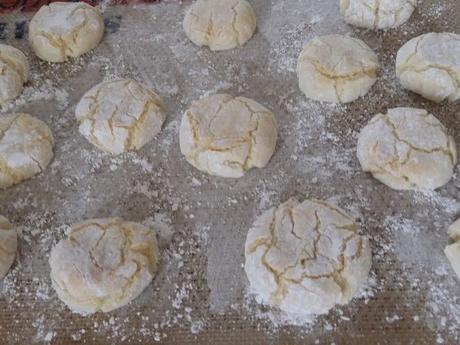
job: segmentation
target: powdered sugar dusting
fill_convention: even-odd
[[[217,53],[194,46],[182,32],[181,22],[188,4],[137,5],[133,7],[106,7],[104,15],[122,15],[120,31],[106,35],[96,51],[64,64],[46,64],[35,59],[25,41],[8,40],[26,53],[31,63],[32,79],[22,96],[1,109],[2,113],[22,111],[38,117],[50,126],[56,139],[55,158],[44,174],[1,193],[0,206],[3,214],[19,227],[19,253],[14,266],[2,282],[0,292],[4,317],[0,325],[1,340],[8,344],[41,342],[132,343],[157,341],[166,344],[205,342],[217,337],[233,344],[245,339],[254,344],[267,344],[276,339],[313,344],[369,343],[378,338],[391,343],[454,344],[459,342],[458,283],[442,251],[448,240],[445,228],[458,216],[460,180],[457,167],[453,181],[436,192],[398,192],[389,189],[362,172],[355,154],[357,133],[375,114],[397,106],[423,107],[440,119],[460,144],[457,106],[447,104],[435,105],[402,89],[393,71],[396,50],[411,38],[427,31],[458,31],[457,1],[424,1],[408,23],[396,30],[373,32],[347,26],[339,16],[338,1],[293,0],[287,1],[252,0],[258,20],[258,33],[241,49]],[[372,271],[367,284],[349,305],[335,308],[327,315],[310,320],[285,320],[275,311],[258,304],[246,289],[248,285],[242,265],[244,261],[244,243],[248,229],[259,214],[293,196],[299,199],[316,198],[336,203],[356,219],[362,234],[370,237],[373,253]],[[131,304],[114,312],[85,318],[70,313],[52,290],[47,261],[50,250],[72,224],[91,217],[119,216],[151,226],[159,233],[162,245],[160,270],[151,285]],[[250,172],[241,180],[216,179],[190,167],[180,154],[177,135],[181,117],[192,101],[215,92],[225,92],[252,98],[273,111],[280,126],[276,153],[266,168]],[[133,78],[154,89],[163,100],[167,110],[167,120],[160,134],[140,151],[114,156],[100,152],[79,135],[74,113],[75,104],[89,88],[102,81],[121,77]],[[298,89],[295,70],[298,56],[304,43],[316,35],[331,33],[347,34],[364,40],[378,55],[382,65],[378,81],[366,97],[348,105],[329,105],[307,100]]]

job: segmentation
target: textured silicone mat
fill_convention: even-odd
[[[337,0],[252,0],[259,24],[257,34],[241,49],[216,53],[193,46],[182,31],[182,19],[189,2],[107,7],[105,11],[106,35],[96,50],[75,61],[54,66],[37,60],[30,50],[25,37],[30,14],[18,13],[1,16],[1,40],[24,50],[31,63],[32,77],[22,97],[2,109],[2,113],[17,111],[28,112],[49,124],[56,138],[55,159],[44,173],[15,187],[0,191],[0,212],[20,228],[19,252],[13,268],[3,281],[0,290],[0,344],[240,344],[257,345],[284,344],[458,344],[460,340],[460,286],[441,251],[448,242],[446,228],[460,213],[460,178],[457,166],[452,182],[435,192],[399,192],[391,190],[361,171],[355,153],[357,133],[374,114],[396,106],[425,107],[440,119],[460,144],[459,104],[434,104],[402,89],[394,76],[394,62],[397,49],[411,38],[428,31],[451,31],[460,33],[460,1],[424,1],[407,24],[395,30],[372,32],[347,26],[340,18]],[[247,281],[242,267],[246,232],[258,214],[292,196],[300,198],[312,197],[336,203],[358,219],[363,234],[370,236],[374,256],[369,288],[349,305],[337,308],[308,326],[275,326],[267,318],[267,310],[258,306],[246,295]],[[71,313],[57,298],[51,286],[47,261],[50,249],[65,233],[68,225],[84,219],[105,216],[118,216],[152,225],[160,232],[163,245],[160,270],[157,277],[141,296],[128,306],[111,313],[84,317]],[[240,94],[254,99],[274,111],[280,127],[280,137],[275,155],[266,169],[250,171],[243,179],[229,180],[207,176],[192,168],[180,154],[177,135],[182,113],[193,100],[217,92]],[[132,77],[155,89],[162,97],[168,111],[168,119],[162,132],[139,152],[116,156],[101,153],[78,134],[78,125],[74,117],[75,105],[85,91],[98,82],[115,77]],[[303,44],[315,34],[346,33],[362,39],[377,52],[383,67],[378,81],[367,96],[347,106],[328,105],[306,100],[298,89],[295,66]]]

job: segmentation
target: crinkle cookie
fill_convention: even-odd
[[[18,97],[23,92],[23,85],[28,81],[29,73],[29,67],[26,56],[18,49],[8,45],[0,44],[0,104]]]
[[[357,154],[363,170],[371,173],[377,179],[391,188],[400,190],[415,189],[436,189],[447,183],[451,179],[457,159],[456,147],[453,139],[447,132],[446,128],[432,115],[423,109],[405,108],[396,108],[388,110],[387,114],[378,114],[362,130],[358,138]]]
[[[84,221],[73,225],[68,234],[68,238],[62,240],[52,249],[49,261],[51,272],[52,283],[59,297],[72,311],[82,314],[90,314],[98,311],[107,312],[122,307],[140,295],[152,280],[157,269],[158,259],[158,250],[155,232],[149,228],[137,223],[125,221],[119,218],[104,218]]]
[[[396,73],[403,87],[435,102],[440,102],[447,99],[450,102],[454,102],[460,99],[460,35],[452,33],[429,33],[414,38],[405,44],[398,52],[396,62]]]
[[[51,132],[47,125],[42,121],[27,114],[18,113],[0,117],[0,188],[5,188],[19,183],[45,170],[53,157],[54,140]]]
[[[17,247],[17,233],[16,231],[6,218],[0,215],[0,281],[5,276],[13,263],[16,255]]]
[[[88,141],[103,151],[114,154],[140,149],[157,135],[161,130],[162,125],[166,118],[166,115],[159,96],[136,81],[128,79],[118,79],[98,84],[85,93],[75,109],[76,117],[80,123],[79,131]]]
[[[184,19],[183,26],[185,33],[192,42],[199,46],[206,46],[215,51],[231,49],[245,44],[254,34],[256,27],[256,18],[253,10],[250,4],[245,0],[197,0],[189,9]]]
[[[180,130],[180,148],[188,162],[198,169],[212,175],[234,178],[242,177],[247,171],[254,167],[262,168],[267,165],[275,150],[277,139],[277,126],[275,118],[272,112],[258,103],[250,99],[242,97],[236,97],[226,94],[217,94],[195,101],[189,109],[183,114]]]
[[[40,59],[51,62],[64,62],[70,57],[77,57],[97,47],[103,37],[104,31],[104,24],[102,16],[98,9],[83,2],[69,3],[59,2],[55,2],[48,5],[42,6],[33,17],[29,25],[29,41],[34,52]]]
[[[315,100],[336,103],[349,103],[366,94],[377,80],[377,74],[380,65],[376,54],[362,41],[354,38],[338,35],[317,36],[306,44],[298,60],[297,71],[300,90],[309,98]]]
[[[254,223],[247,236],[245,248],[245,270],[250,283],[251,290],[261,302],[278,308],[293,318],[326,313],[337,304],[347,304],[358,292],[363,283],[367,280],[371,265],[371,251],[368,238],[359,235],[356,223],[340,209],[326,202],[314,200],[307,200],[301,203],[295,199],[291,199],[286,202],[263,213]]]
[[[454,271],[460,280],[460,219],[459,219],[451,225],[448,230],[450,236],[453,241],[453,243],[447,246],[444,251],[446,256],[451,264]]]
[[[399,26],[406,22],[410,18],[416,7],[416,0],[340,0],[340,10],[344,17],[346,22],[352,25],[364,28],[375,29],[381,29],[394,28]]]

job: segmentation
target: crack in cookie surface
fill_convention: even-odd
[[[267,211],[257,219],[247,236],[245,254],[246,258],[245,269],[253,290],[261,296],[265,303],[278,307],[288,314],[310,314],[325,313],[336,304],[346,304],[356,293],[358,288],[353,281],[357,280],[359,285],[365,280],[370,268],[370,250],[367,238],[359,236],[357,226],[352,219],[339,209],[327,203],[314,200],[306,200],[302,204],[293,198],[278,207]],[[350,276],[350,270],[360,272],[355,278]],[[268,276],[274,280],[263,278]]]
[[[5,188],[21,182],[45,170],[53,156],[54,140],[50,130],[44,122],[27,114],[20,113],[5,116],[0,119],[0,188]]]
[[[126,79],[117,80],[100,83],[91,89],[83,96],[76,109],[75,114],[80,123],[80,133],[84,135],[88,141],[104,151],[115,154],[139,149],[154,138],[160,131],[166,117],[161,101],[158,95],[135,81]]]
[[[157,269],[157,261],[158,249],[155,234],[152,230],[139,224],[125,221],[119,218],[107,218],[90,220],[74,225],[68,235],[68,239],[60,241],[53,250],[50,258],[51,274],[54,286],[60,298],[73,310],[80,313],[92,313],[98,311],[109,311],[120,307],[128,303],[139,295],[152,280]]]
[[[180,131],[180,142],[181,150],[188,162],[197,168],[210,174],[228,177],[241,177],[247,171],[254,167],[264,167],[268,162],[275,148],[277,136],[277,127],[275,117],[269,110],[252,100],[241,97],[235,97],[224,94],[207,97],[193,103],[191,108],[186,111],[183,116]]]
[[[445,128],[435,117],[423,110],[410,108],[397,108],[389,110],[387,114],[377,114],[362,131],[358,140],[358,157],[364,171],[369,171],[379,180],[395,189],[437,188],[448,182],[453,173],[453,169],[457,161],[457,154],[454,141]]]

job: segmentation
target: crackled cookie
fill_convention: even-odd
[[[435,189],[441,187],[451,179],[457,159],[456,147],[453,139],[447,132],[445,127],[432,115],[423,109],[405,108],[397,108],[388,110],[387,114],[377,114],[362,131],[359,136],[357,150],[358,157],[363,170],[371,173],[377,179],[391,188],[400,190],[415,189]]]
[[[32,48],[36,55],[43,60],[51,62],[64,62],[70,57],[77,57],[97,47],[103,36],[104,30],[104,24],[102,16],[99,10],[83,2],[72,3],[56,2],[41,7],[31,20],[29,27],[29,40]]]
[[[157,269],[158,257],[158,250],[155,232],[149,228],[137,223],[125,221],[119,218],[91,219],[74,225],[68,234],[68,238],[62,240],[52,249],[49,261],[51,272],[52,283],[59,297],[72,311],[82,314],[90,314],[98,311],[107,312],[122,307],[140,295],[152,280]]]
[[[159,96],[136,81],[127,79],[119,79],[100,83],[85,93],[76,108],[75,114],[80,123],[79,131],[88,141],[103,151],[116,154],[139,149],[155,137],[160,131],[166,116]]]
[[[19,113],[0,117],[0,188],[5,188],[19,183],[43,171],[47,166],[53,157],[54,140],[51,132],[47,125],[42,121],[27,114]]]
[[[325,35],[327,36],[316,37],[306,44],[298,60],[297,71],[300,89],[308,98],[319,101],[338,103],[349,103],[366,94],[377,80],[377,73],[379,69],[379,62],[375,53],[362,41],[354,38],[338,35]]]
[[[446,247],[444,252],[450,262],[453,269],[456,274],[460,280],[460,219],[459,219],[449,227],[448,232],[450,236],[454,242]]]
[[[28,81],[29,71],[29,67],[26,56],[18,49],[8,45],[0,44],[0,72],[1,70],[0,79],[0,104],[13,99],[20,95],[23,90],[23,84]]]
[[[416,0],[340,0],[340,10],[344,17],[346,22],[355,26],[373,29],[382,29],[398,27],[404,23],[410,18],[416,7]]]
[[[295,199],[291,199],[279,206],[264,212],[254,223],[247,236],[245,248],[245,270],[250,283],[250,287],[262,303],[277,307],[292,317],[300,317],[308,315],[326,313],[337,304],[346,304],[356,295],[368,276],[371,265],[371,252],[368,239],[359,235],[356,223],[339,208],[322,201],[308,200],[300,203]]]
[[[416,93],[432,101],[439,102],[446,100],[453,102],[460,99],[460,35],[452,33],[428,33],[414,38],[405,44],[398,52],[396,62],[396,73],[403,87]]]
[[[184,19],[183,26],[186,34],[191,41],[199,46],[208,46],[211,50],[216,51],[230,49],[244,45],[254,34],[256,27],[256,17],[250,4],[244,0],[197,0],[189,9]]]
[[[0,215],[0,281],[4,277],[10,268],[13,262],[16,255],[17,247],[17,235],[16,231],[9,222],[6,218]]]
[[[250,99],[242,97],[236,97],[226,94],[217,94],[195,101],[190,108],[184,113],[180,128],[180,148],[188,162],[198,169],[212,175],[235,178],[241,177],[252,167],[262,168],[268,163],[275,150],[277,138],[277,126],[275,118],[272,112],[258,103]]]

